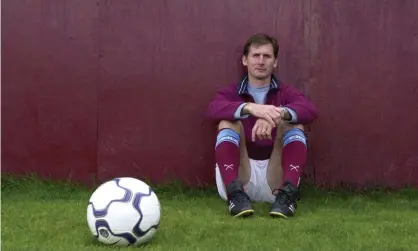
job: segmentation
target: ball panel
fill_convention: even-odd
[[[150,205],[146,205],[146,199],[150,198],[155,200],[157,198],[155,194],[149,186],[148,188],[148,193],[144,194],[145,193],[139,193],[135,194],[133,201],[133,207],[137,210],[140,215],[140,219],[133,229],[133,233],[138,237],[143,237],[149,233],[152,229],[157,230],[159,223],[159,217],[151,220],[150,219],[149,209],[144,213],[143,209],[146,208],[151,207]],[[159,201],[154,208],[154,212],[158,212],[157,214],[153,214],[159,216]]]
[[[97,234],[95,226],[96,218],[93,213],[93,207],[90,203],[87,208],[87,219],[88,225],[90,230],[93,235],[93,236],[97,237]]]
[[[148,242],[149,240],[153,238],[153,237],[156,233],[157,232],[157,228],[151,228],[147,233],[140,238],[138,238],[137,243],[134,245],[141,245]]]
[[[130,201],[132,197],[131,191],[119,185],[120,179],[114,179],[116,180],[109,181],[98,187],[92,195],[89,201],[93,206],[94,215],[97,217],[103,217],[106,213],[108,207],[111,203],[116,201],[125,202]],[[109,200],[110,197],[113,200]]]
[[[142,216],[142,220],[140,225],[139,226],[142,231],[146,231],[152,227],[158,226],[160,218],[160,204],[158,199],[155,193],[152,192],[150,196],[144,197],[142,197],[139,203],[139,206],[141,210]],[[134,202],[135,204],[135,199]]]
[[[146,183],[140,180],[134,178],[126,177],[122,177],[124,178],[119,178],[119,185],[122,187],[129,188],[132,192],[133,194],[138,193],[144,193],[144,194],[148,193],[149,187]]]
[[[140,215],[138,211],[133,208],[131,203],[112,202],[108,209],[108,215],[112,217],[105,217],[105,218],[113,232],[118,234],[125,232],[131,232],[133,228],[140,220]]]
[[[109,245],[126,246],[134,244],[136,241],[136,239],[132,234],[128,233],[114,233],[110,227],[107,221],[103,220],[97,220],[95,224],[96,231],[98,234],[98,240],[103,243]]]

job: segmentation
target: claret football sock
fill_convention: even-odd
[[[303,131],[297,128],[293,128],[285,133],[283,137],[282,163],[283,169],[283,180],[290,182],[293,186],[298,187],[300,182],[301,177],[303,172],[303,168],[306,162],[307,156],[306,138]]]
[[[239,133],[231,129],[227,128],[226,129],[222,129],[218,132],[216,144],[215,149],[215,159],[225,186],[229,185],[232,181],[238,177],[238,172],[240,161],[240,137]]]

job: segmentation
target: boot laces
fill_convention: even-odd
[[[286,191],[282,189],[274,189],[272,193],[275,197],[276,195],[276,201],[280,202],[278,203],[281,204],[289,204],[290,198],[290,196],[287,191]]]
[[[235,199],[240,202],[244,202],[248,200],[248,198],[245,193],[241,191],[237,191],[234,196],[234,200]]]

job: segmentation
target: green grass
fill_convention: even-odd
[[[303,197],[300,202],[296,217],[287,220],[273,219],[268,216],[269,204],[255,204],[256,212],[254,218],[242,219],[233,219],[226,213],[227,205],[220,200],[215,190],[198,191],[185,189],[179,186],[166,186],[155,188],[162,205],[162,215],[160,227],[156,235],[149,244],[142,247],[130,247],[121,249],[156,250],[273,250],[319,250],[323,251],[348,250],[418,250],[418,192],[411,190],[395,192],[372,191],[360,194],[352,194],[342,191],[338,192],[320,191],[310,188],[303,188]],[[8,177],[2,179],[2,205],[1,216],[2,250],[13,251],[22,250],[41,251],[81,251],[112,250],[116,247],[107,247],[96,242],[89,232],[86,221],[86,212],[87,202],[92,191],[70,185],[41,181],[33,178],[17,179]]]

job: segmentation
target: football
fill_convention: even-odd
[[[134,178],[126,177],[121,177],[106,182],[97,187],[90,197],[87,208],[87,221],[91,232],[98,241],[106,245],[127,246],[133,246],[145,244],[156,234],[160,220],[160,203],[157,196],[149,185],[142,181]]]

